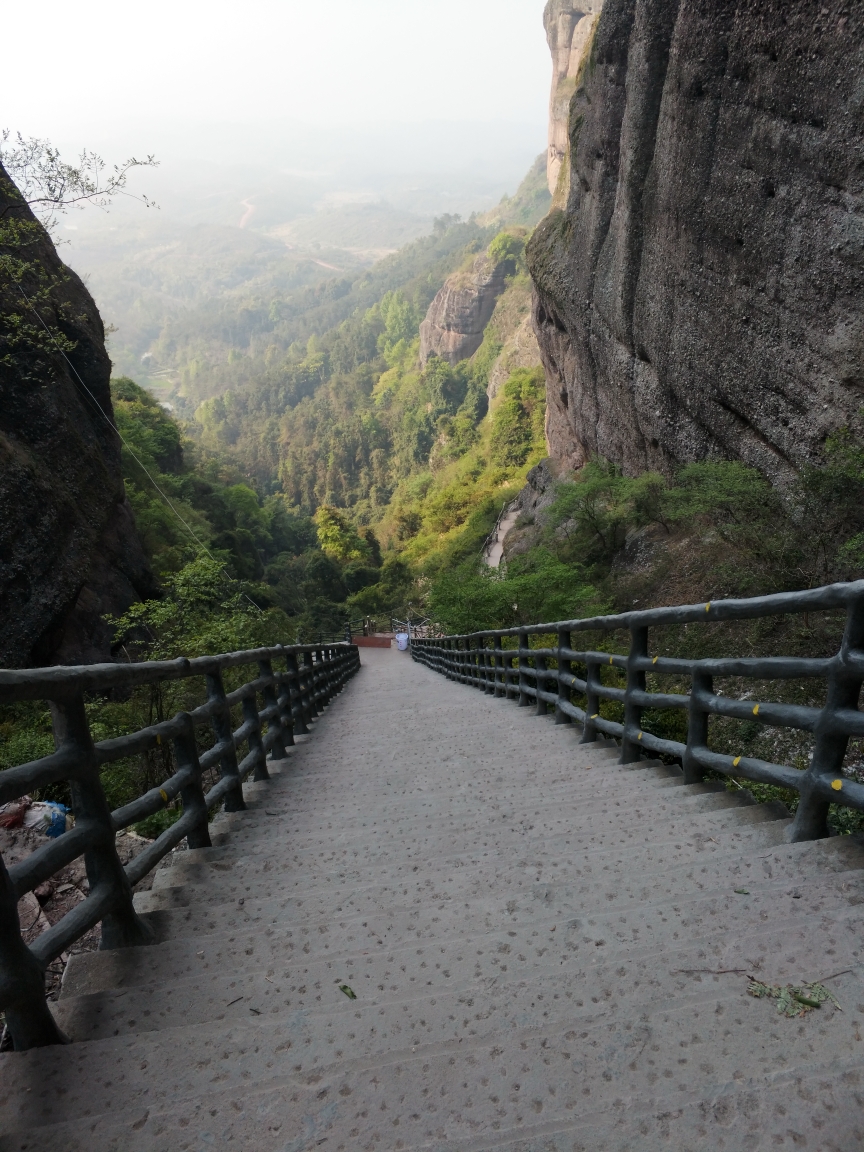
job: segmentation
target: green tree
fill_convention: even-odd
[[[329,505],[323,505],[316,514],[317,534],[319,544],[325,555],[341,563],[360,562],[370,559],[370,547],[342,511]]]
[[[503,465],[518,466],[526,460],[534,444],[542,440],[545,411],[545,375],[541,367],[533,369],[519,369],[512,373],[503,386],[501,400],[494,414],[492,424],[491,447],[494,458]]]

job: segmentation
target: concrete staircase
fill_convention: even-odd
[[[715,784],[682,786],[677,770],[658,764],[619,767],[611,747],[579,746],[577,731],[453,683],[411,662],[408,654],[374,649],[363,652],[364,667],[267,783],[247,785],[248,812],[221,817],[213,827],[215,848],[181,854],[136,901],[159,931],[156,946],[75,957],[68,968],[56,1015],[75,1044],[0,1056],[1,1152],[211,1152],[285,1152],[411,1149],[534,1152],[670,1149],[853,1151],[864,1146],[863,850],[852,838],[786,845],[786,811]],[[801,1019],[779,1016],[772,1001],[748,997],[746,972],[772,983],[826,979],[844,1011],[825,1005]]]

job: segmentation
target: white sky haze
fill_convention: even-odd
[[[512,121],[543,126],[551,68],[542,25],[543,0],[293,0],[150,0],[144,5],[105,0],[42,0],[38,7],[40,33],[34,46],[33,7],[13,3],[4,7],[4,57],[0,80],[0,124],[27,134],[70,137],[121,120],[247,122],[289,119],[308,123],[456,121]]]

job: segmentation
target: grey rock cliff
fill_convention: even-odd
[[[543,221],[529,243],[528,262],[536,286],[534,320],[548,381],[548,435],[551,454],[575,466],[596,452],[636,472],[712,456],[739,457],[780,481],[817,454],[829,431],[855,419],[864,398],[864,139],[864,5],[807,0],[764,0],[746,5],[719,0],[606,0],[569,114],[570,153],[566,204]]]
[[[45,323],[74,343],[65,360],[42,335],[41,325],[9,277],[0,282],[0,667],[110,660],[111,629],[101,620],[104,613],[120,613],[141,596],[158,594],[124,491],[118,437],[96,408],[113,417],[109,390],[110,362],[105,350],[103,326],[95,304],[79,278],[62,264],[47,234],[38,226],[0,167],[0,220],[24,223],[26,244],[11,243],[7,227],[0,254],[30,264],[21,284]],[[31,335],[16,343],[15,335],[21,324],[33,327]]]
[[[554,195],[568,147],[568,114],[570,101],[604,0],[548,0],[544,12],[544,26],[552,58],[553,70],[550,98],[547,161],[547,176],[549,191]]]
[[[482,252],[476,258],[470,268],[461,270],[451,275],[434,298],[420,327],[420,356],[422,365],[433,354],[454,364],[471,356],[480,346],[485,328],[493,313],[496,302],[506,286],[507,264],[494,261]]]

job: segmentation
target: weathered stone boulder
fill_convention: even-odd
[[[23,268],[20,284],[32,307],[9,275],[0,277],[0,667],[110,660],[111,629],[101,620],[104,613],[120,613],[141,596],[158,594],[124,491],[118,436],[105,418],[113,419],[109,388],[110,362],[105,349],[103,326],[95,304],[79,278],[61,262],[51,242],[0,167],[0,256],[10,268]],[[65,359],[43,326],[65,347]]]
[[[601,454],[633,473],[717,455],[742,459],[779,481],[816,455],[829,432],[855,419],[864,399],[864,55],[864,8],[828,0],[766,0],[744,5],[723,0],[606,0],[579,87],[570,102],[568,187],[563,208],[551,212],[534,233],[526,255],[536,287],[535,326],[548,379],[548,435],[551,454],[577,466],[589,452]]]
[[[460,270],[450,276],[434,298],[420,327],[420,356],[422,365],[433,354],[454,364],[471,356],[480,346],[485,328],[493,313],[497,299],[505,288],[508,262],[497,262],[484,253],[480,253],[469,268]]]

